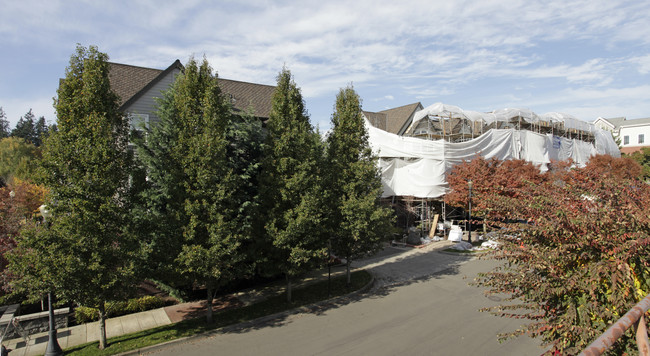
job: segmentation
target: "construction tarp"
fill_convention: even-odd
[[[494,158],[502,160],[521,159],[534,163],[542,170],[546,170],[551,160],[563,160],[572,159],[579,168],[585,165],[591,156],[598,154],[608,154],[620,158],[620,152],[611,135],[598,129],[594,131],[595,143],[524,130],[508,129],[491,129],[480,136],[468,141],[455,143],[442,140],[429,140],[395,135],[374,127],[366,120],[366,125],[369,135],[369,142],[374,152],[378,156],[384,190],[383,196],[412,196],[422,198],[439,198],[448,191],[446,175],[454,165],[471,160],[479,155],[487,159]]]

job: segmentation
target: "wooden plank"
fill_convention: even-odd
[[[437,225],[439,218],[439,214],[435,214],[434,216],[432,225],[430,226],[429,237],[432,238],[435,236],[435,233],[437,229]]]

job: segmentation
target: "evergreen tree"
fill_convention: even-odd
[[[92,46],[87,49],[79,45],[66,70],[66,77],[60,84],[55,104],[60,130],[50,137],[43,153],[42,168],[42,181],[50,193],[46,204],[53,215],[49,220],[50,228],[44,230],[42,225],[26,229],[18,238],[18,246],[11,259],[14,274],[22,277],[14,286],[27,290],[35,300],[45,291],[54,290],[59,297],[99,309],[100,349],[106,346],[106,301],[124,299],[138,280],[136,260],[138,254],[138,243],[131,231],[129,184],[132,161],[128,148],[128,120],[118,109],[118,97],[109,87],[107,55]]]
[[[42,116],[35,122],[34,127],[34,131],[33,144],[39,148],[42,144],[44,140],[48,135],[49,131],[49,128],[46,122],[45,117]]]
[[[142,131],[133,130],[133,141],[136,147],[138,168],[133,182],[140,187],[134,206],[136,225],[146,244],[143,257],[146,262],[146,273],[148,277],[175,286],[192,282],[183,279],[174,262],[180,252],[183,240],[181,239],[183,226],[188,223],[183,213],[185,197],[183,185],[186,179],[181,162],[174,153],[178,141],[179,131],[178,116],[174,106],[175,90],[173,85],[158,102],[158,113],[159,121],[154,124],[137,128]]]
[[[6,117],[6,113],[4,111],[2,107],[0,107],[0,139],[5,138],[10,136],[9,122]]]
[[[11,132],[10,136],[22,138],[26,141],[38,147],[42,145],[43,139],[47,136],[49,129],[43,116],[42,116],[37,120],[35,120],[35,116],[31,108],[24,116],[20,118],[16,126]]]
[[[329,231],[332,237],[332,246],[335,254],[347,260],[347,283],[350,284],[350,265],[352,260],[377,251],[381,246],[381,242],[387,235],[390,229],[392,218],[392,210],[379,206],[379,201],[382,191],[382,186],[376,158],[372,153],[368,143],[368,136],[362,116],[360,98],[351,86],[339,91],[336,100],[335,112],[332,116],[332,131],[327,139],[327,180],[329,189],[328,206],[328,221]]]
[[[22,138],[26,141],[35,145],[35,137],[36,135],[35,130],[35,126],[34,115],[31,108],[25,115],[21,117],[17,123],[15,128],[12,130],[11,135],[13,137],[17,137]]]
[[[253,233],[254,225],[259,216],[259,181],[261,172],[264,149],[264,132],[261,120],[250,113],[240,113],[233,116],[226,132],[226,138],[228,142],[227,151],[228,163],[238,180],[238,184],[231,193],[231,199],[239,202],[237,221],[242,234],[249,235]],[[256,263],[254,254],[251,259],[252,264]],[[252,246],[248,246],[248,253],[252,252]]]
[[[175,257],[174,264],[181,275],[196,284],[205,286],[207,290],[207,305],[206,316],[208,323],[212,323],[212,301],[219,287],[249,272],[250,268],[244,250],[250,237],[251,210],[253,205],[249,196],[241,192],[251,186],[250,173],[240,160],[246,157],[245,151],[237,142],[238,138],[229,143],[228,131],[232,128],[234,137],[239,137],[233,125],[234,119],[229,103],[219,89],[217,76],[212,74],[212,70],[206,60],[199,65],[193,58],[161,101],[159,109],[160,123],[152,128],[146,142],[140,144],[140,156],[147,170],[147,176],[151,186],[145,194],[149,196],[152,204],[149,209],[156,220],[165,219],[164,229],[153,245],[172,248],[159,249],[158,253],[168,253]]]
[[[261,193],[265,204],[263,209],[266,214],[265,225],[268,258],[271,266],[275,266],[287,279],[287,299],[291,301],[291,279],[311,268],[324,257],[326,250],[321,227],[322,219],[321,207],[323,198],[319,170],[323,155],[320,139],[314,131],[305,110],[302,96],[293,79],[289,70],[283,69],[278,76],[277,87],[272,100],[272,107],[267,125],[268,133],[263,168]]]

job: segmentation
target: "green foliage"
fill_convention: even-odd
[[[184,303],[188,301],[186,293],[176,288],[161,281],[158,280],[148,279],[155,284],[157,289],[167,294],[174,299],[179,303]]]
[[[641,166],[642,170],[641,175],[641,179],[645,180],[646,182],[650,180],[650,147],[643,147],[640,151],[632,153],[629,157],[634,160]]]
[[[275,268],[287,276],[288,280],[310,268],[324,259],[326,248],[321,225],[323,217],[322,210],[323,194],[319,169],[323,160],[322,145],[320,139],[311,126],[300,91],[293,80],[290,71],[284,68],[278,76],[277,87],[272,100],[272,108],[267,125],[268,133],[262,171],[261,190],[265,220],[265,238],[261,252],[265,252],[267,260],[266,272]],[[287,291],[290,300],[290,287]]]
[[[389,232],[392,220],[392,210],[379,206],[379,201],[382,191],[382,186],[376,160],[370,149],[361,109],[360,99],[352,87],[348,87],[339,91],[336,100],[336,110],[332,116],[332,130],[327,140],[327,181],[329,189],[327,203],[329,232],[333,238],[333,250],[336,255],[346,258],[349,267],[351,260],[377,251]]]
[[[40,117],[37,121],[34,116],[31,108],[24,116],[20,118],[15,127],[11,132],[11,137],[18,137],[23,139],[27,142],[39,147],[42,143],[44,139],[48,134],[49,130],[44,117]]]
[[[86,48],[78,46],[59,88],[56,102],[59,130],[48,138],[44,147],[40,178],[49,191],[47,204],[53,216],[47,221],[52,226],[35,225],[25,229],[17,239],[18,246],[10,256],[11,268],[14,274],[21,277],[13,284],[17,289],[27,291],[32,299],[38,299],[45,291],[53,290],[59,298],[102,308],[106,300],[118,300],[127,296],[139,279],[136,261],[139,255],[139,241],[132,233],[129,175],[132,170],[132,159],[128,147],[128,119],[118,111],[118,96],[111,91],[108,76],[108,56],[93,47]]]
[[[138,168],[133,178],[138,190],[134,206],[134,216],[138,232],[145,245],[143,252],[143,259],[146,263],[146,273],[149,278],[159,279],[167,284],[176,285],[184,282],[174,262],[182,246],[182,228],[188,221],[183,213],[185,196],[183,185],[186,178],[182,164],[174,153],[178,139],[178,120],[174,104],[174,89],[172,86],[158,103],[158,116],[160,121],[148,127],[142,127],[144,135],[134,131],[133,141],[136,147]]]
[[[0,139],[2,139],[10,136],[9,122],[7,119],[6,114],[3,109],[4,108],[0,107]]]
[[[11,132],[11,136],[21,138],[30,143],[34,144],[35,132],[35,126],[34,115],[31,108],[24,116],[20,118],[15,127]]]
[[[146,139],[139,142],[139,156],[148,178],[148,186],[141,199],[149,226],[161,225],[155,229],[148,247],[150,259],[167,271],[172,266],[182,279],[208,288],[208,305],[216,289],[229,281],[247,274],[250,270],[243,249],[250,237],[250,228],[256,198],[255,187],[256,172],[255,161],[242,161],[255,155],[253,147],[259,144],[262,129],[250,118],[234,118],[229,103],[219,89],[218,80],[206,60],[199,64],[192,58],[159,104],[160,123],[150,129]],[[207,307],[208,319],[211,320],[211,308]],[[169,282],[169,276],[158,276]],[[257,129],[259,138],[254,137]]]
[[[228,142],[227,150],[228,164],[239,182],[230,193],[231,199],[240,202],[236,213],[240,233],[250,236],[254,227],[254,222],[259,214],[259,181],[262,165],[262,157],[264,149],[264,133],[261,121],[251,114],[242,114],[233,116],[226,131],[226,138]]]
[[[592,157],[586,168],[570,169],[563,167],[544,174],[540,173],[534,180],[524,168],[519,179],[515,179],[501,189],[483,192],[481,199],[489,221],[502,228],[499,239],[500,248],[487,254],[505,263],[500,267],[480,276],[477,283],[490,289],[490,293],[507,293],[511,304],[488,309],[497,315],[531,320],[521,329],[501,336],[509,337],[525,334],[541,338],[545,344],[550,345],[548,353],[577,354],[633,306],[650,292],[650,263],[647,257],[650,253],[650,218],[647,213],[647,207],[650,202],[649,186],[634,177],[635,168],[628,161],[607,156]],[[616,355],[637,347],[628,332],[611,351]],[[507,221],[521,221],[524,223],[507,223]]]
[[[40,149],[20,138],[16,137],[8,137],[0,140],[0,186],[7,184],[14,177],[23,180],[32,179],[36,170],[37,164],[41,157],[41,153]]]
[[[163,307],[165,304],[164,300],[156,296],[146,296],[138,298],[133,298],[126,301],[108,302],[106,304],[106,312],[108,318],[134,313],[150,310]],[[90,307],[80,306],[75,308],[75,319],[78,324],[86,323],[99,320],[99,309]]]

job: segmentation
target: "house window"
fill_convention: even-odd
[[[624,145],[628,145],[629,143],[629,136],[627,135],[625,135],[623,139],[623,143]]]
[[[638,142],[639,144],[643,144],[644,142],[644,134],[639,134],[638,137]]]
[[[143,130],[143,126],[148,128],[149,124],[149,115],[145,114],[129,113],[128,115],[129,117],[131,128],[136,130],[141,131]]]

